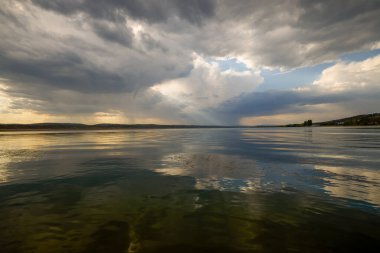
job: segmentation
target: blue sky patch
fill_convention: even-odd
[[[258,87],[257,91],[274,90],[285,90],[305,85],[310,84],[319,77],[323,70],[334,65],[336,61],[332,62],[324,63],[313,66],[294,69],[289,71],[282,72],[279,70],[262,70],[261,74],[264,78],[264,82]],[[344,55],[339,59],[347,62],[362,61],[380,54],[380,49],[367,51],[357,52]]]

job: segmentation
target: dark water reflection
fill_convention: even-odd
[[[176,130],[144,130],[101,132],[54,132],[0,133],[0,252],[378,252],[380,245],[380,128],[265,128],[259,129],[198,129]]]

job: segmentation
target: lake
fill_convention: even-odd
[[[0,132],[0,252],[240,252],[380,252],[380,128],[310,127],[305,128],[186,129],[106,131],[8,132]]]

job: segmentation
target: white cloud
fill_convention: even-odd
[[[252,92],[263,80],[259,71],[248,70],[240,71],[229,69],[225,71],[221,71],[218,65],[215,61],[207,61],[199,55],[194,54],[193,65],[194,67],[187,77],[172,80],[153,86],[152,90],[159,92],[165,97],[182,105],[186,111],[197,110],[215,106],[221,103],[238,96]]]
[[[319,79],[313,82],[313,86],[312,88],[322,92],[330,93],[334,92],[361,91],[366,91],[370,92],[372,88],[373,89],[380,89],[380,55],[362,61],[356,62],[340,62],[324,70],[321,75]]]

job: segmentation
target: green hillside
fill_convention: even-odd
[[[351,117],[340,119],[323,122],[317,123],[315,123],[315,125],[326,126],[363,126],[380,125],[380,113],[372,113],[374,114],[359,115]]]

